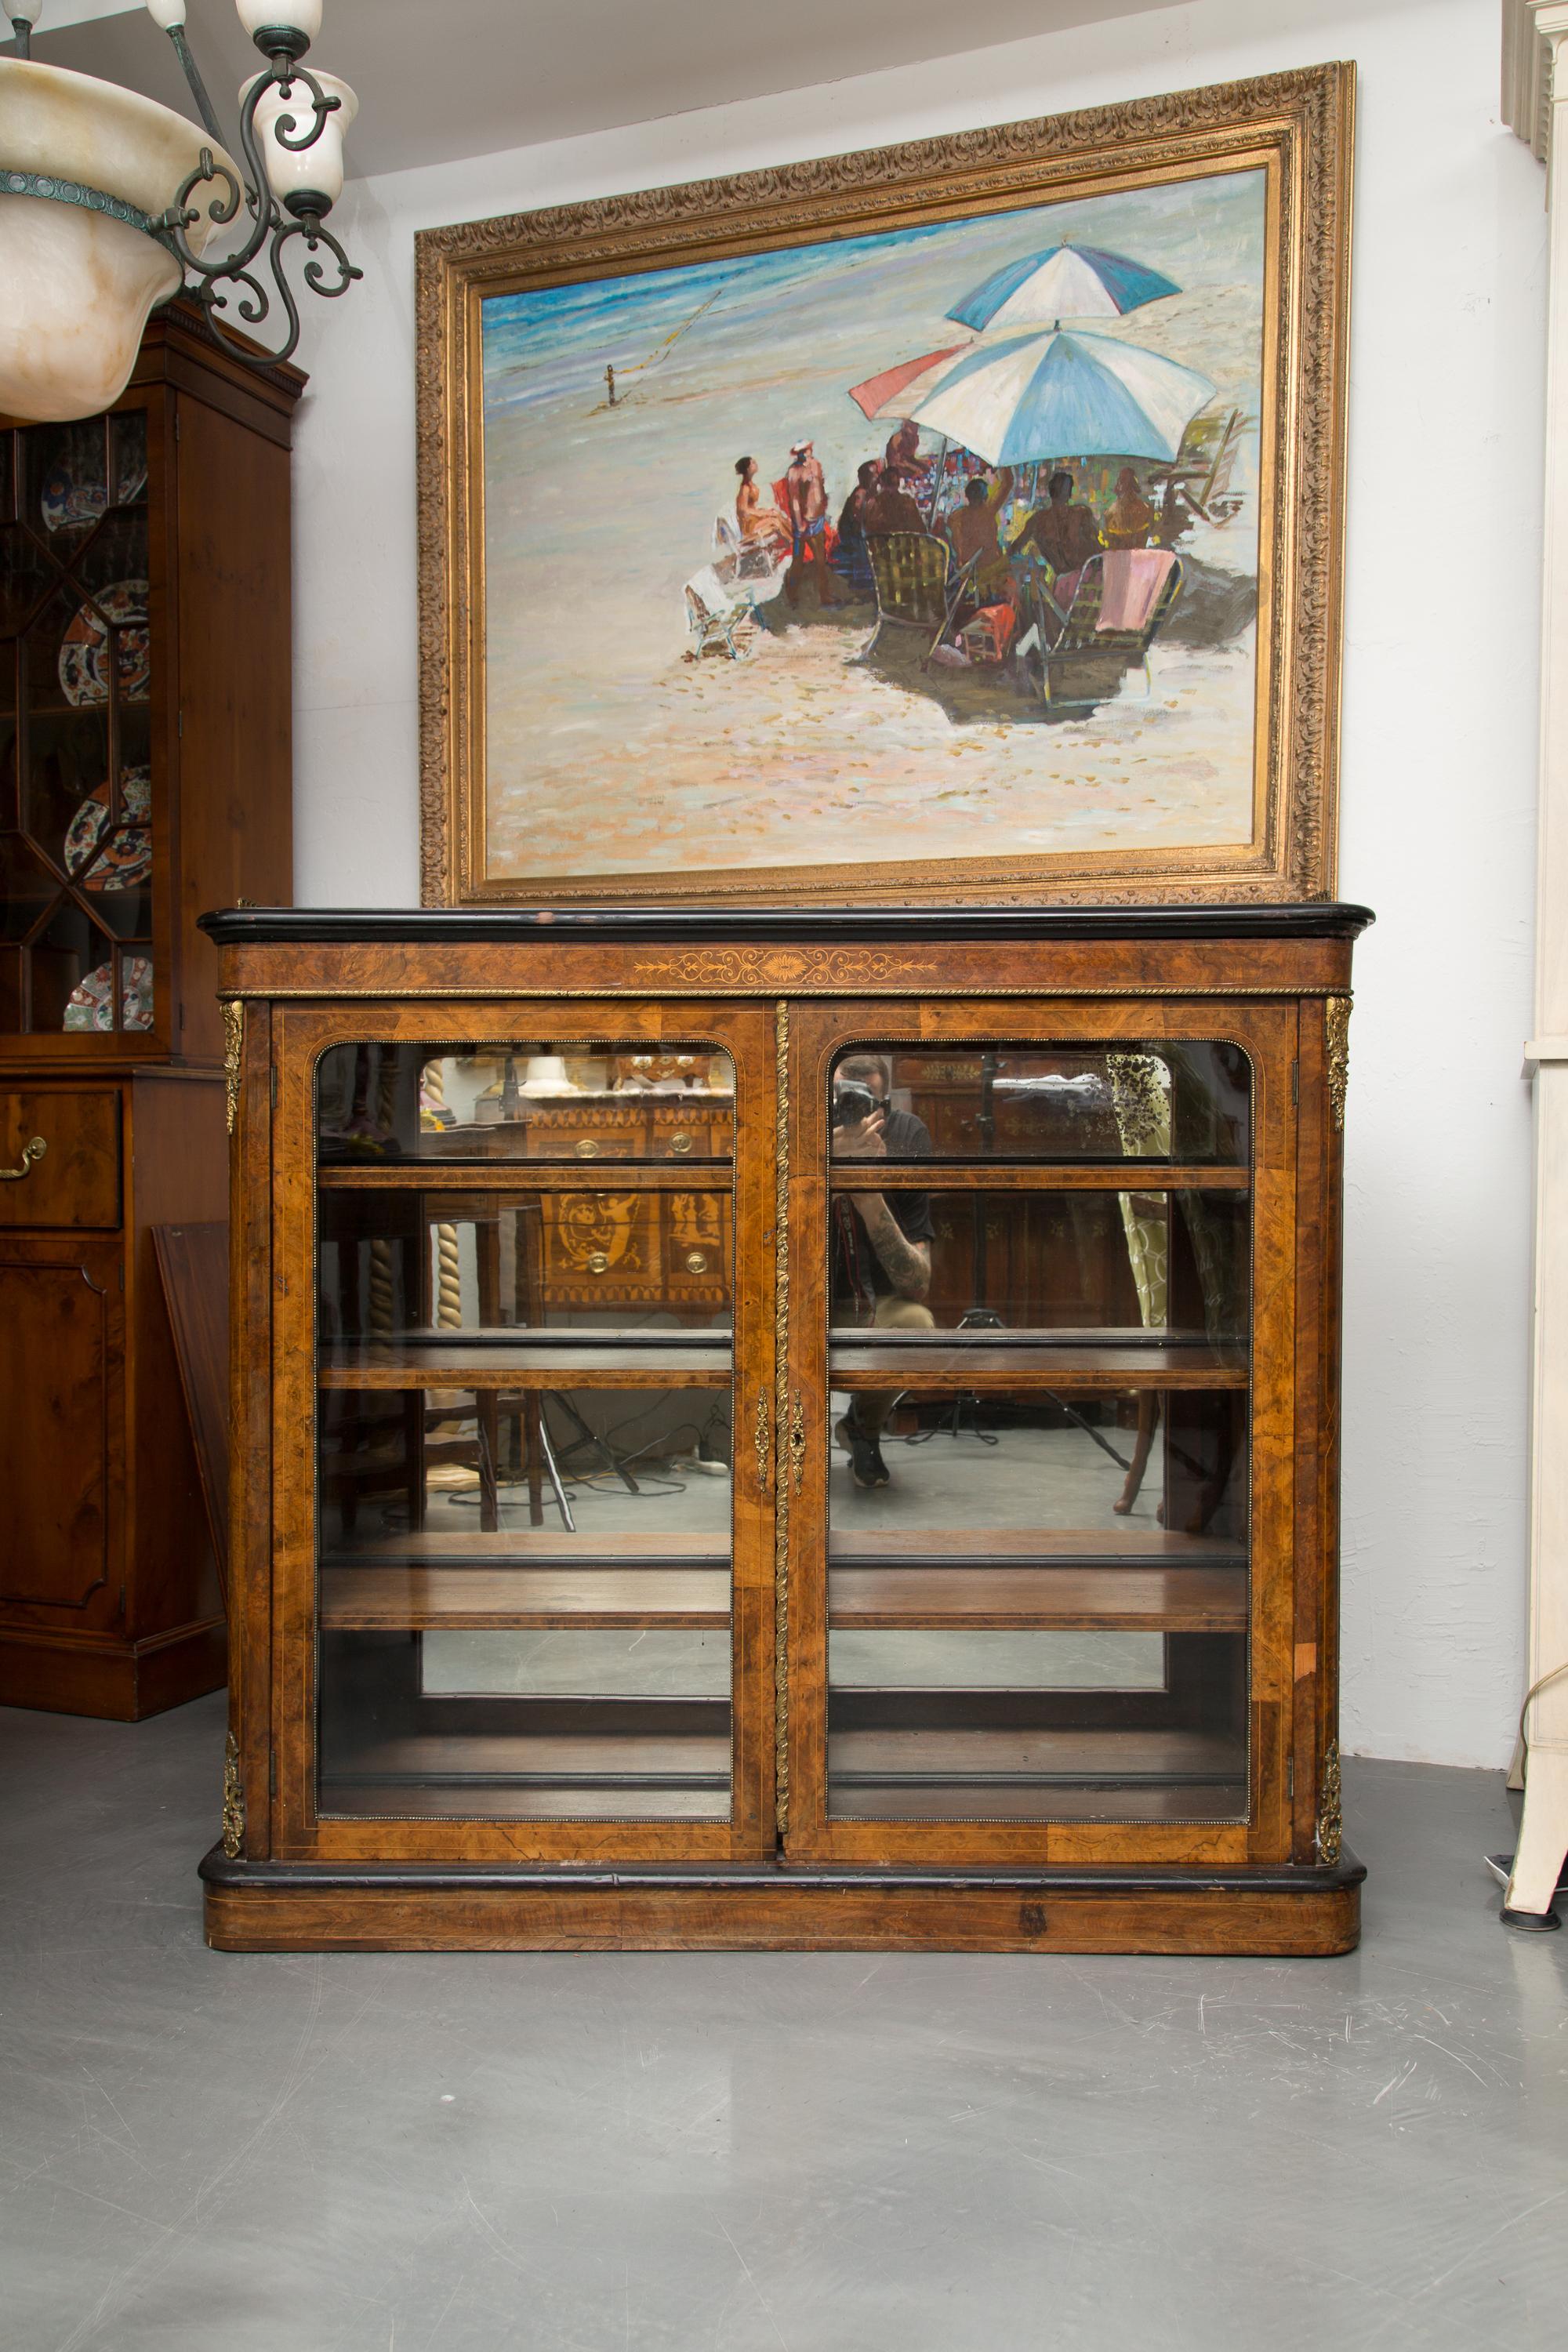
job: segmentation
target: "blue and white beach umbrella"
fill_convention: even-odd
[[[1168,460],[1175,458],[1187,424],[1212,397],[1216,387],[1192,369],[1119,339],[1084,331],[1037,331],[989,339],[955,359],[907,411],[921,426],[973,451],[992,466],[1012,466],[1074,457],[1105,456]]]
[[[978,332],[1034,324],[1054,324],[1062,320],[1117,316],[1182,290],[1173,280],[1129,257],[1097,247],[1065,243],[1002,266],[967,293],[946,315]]]

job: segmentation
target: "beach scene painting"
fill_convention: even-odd
[[[1162,183],[487,295],[479,304],[482,528],[482,866],[492,889],[599,877],[609,888],[890,890],[946,872],[1040,880],[1122,860],[1249,852],[1261,824],[1259,575],[1272,525],[1265,355],[1269,295],[1269,173],[1258,161]]]

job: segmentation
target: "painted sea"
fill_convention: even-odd
[[[1249,171],[896,232],[488,299],[483,311],[488,865],[493,879],[834,867],[853,873],[935,860],[1245,845],[1253,826],[1260,381],[1264,309],[1265,175]],[[754,454],[764,503],[798,441],[813,442],[835,518],[864,459],[880,460],[897,421],[868,422],[849,391],[900,361],[964,339],[947,314],[970,289],[1006,265],[1065,242],[1129,257],[1182,290],[1085,326],[1196,371],[1215,387],[1208,415],[1234,419],[1225,499],[1186,517],[1176,546],[1185,574],[1168,623],[1117,690],[1088,709],[1045,704],[1025,656],[1004,675],[929,663],[923,640],[904,631],[898,658],[865,655],[877,615],[868,599],[822,613],[808,587],[795,610],[775,593],[741,633],[740,656],[694,635],[686,585],[715,562],[717,520],[733,525],[737,458]],[[1018,470],[1017,513],[1044,499],[1047,467]],[[922,430],[921,457],[942,454],[941,437]]]

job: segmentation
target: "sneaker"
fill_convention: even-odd
[[[846,1416],[835,1425],[835,1436],[840,1446],[849,1454],[852,1475],[857,1485],[867,1489],[887,1487],[890,1483],[890,1475],[881,1454],[878,1439],[863,1431],[852,1418]]]

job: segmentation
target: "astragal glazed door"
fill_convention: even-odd
[[[316,1859],[755,1861],[772,1853],[774,1017],[753,1004],[461,1001],[282,1008],[276,1014],[275,1265],[314,1271],[278,1298],[274,1360],[274,1713],[279,1754],[272,1854]]]
[[[842,1864],[1229,1863],[1288,1857],[1292,1475],[1296,1007],[1279,1003],[975,998],[957,1003],[802,1003],[788,1013],[788,1419],[795,1435],[780,1596],[787,1649],[785,1838],[790,1860]]]

